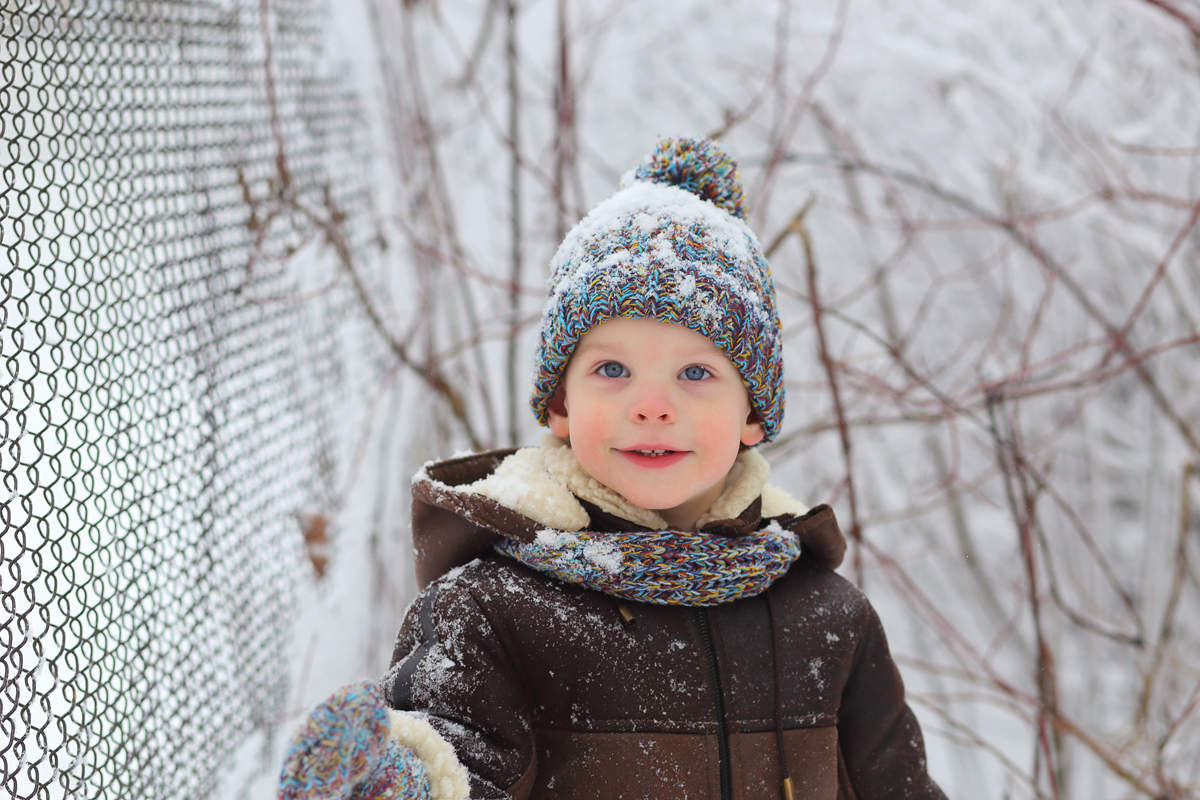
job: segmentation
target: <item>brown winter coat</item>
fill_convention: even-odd
[[[632,603],[556,580],[491,550],[499,536],[529,541],[543,525],[481,495],[454,489],[489,475],[511,451],[495,451],[432,464],[413,483],[413,517],[418,579],[424,588],[406,615],[383,689],[394,707],[425,712],[471,773],[471,798],[672,798],[781,798],[780,752],[800,799],[945,798],[926,773],[922,738],[875,613],[862,593],[834,572],[846,545],[829,506],[774,518],[801,537],[803,555],[765,594],[705,609]],[[732,536],[761,528],[761,502],[756,499],[738,518],[715,521],[702,529]],[[590,530],[629,530],[638,527],[585,501]]]

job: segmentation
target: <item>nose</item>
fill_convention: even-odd
[[[641,423],[654,421],[665,423],[674,422],[676,416],[674,407],[667,394],[660,388],[652,386],[643,386],[636,389],[636,393],[630,408],[630,414],[633,421]]]

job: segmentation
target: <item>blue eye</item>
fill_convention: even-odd
[[[599,373],[605,377],[610,378],[620,378],[628,376],[628,371],[620,362],[609,361],[600,366]]]
[[[681,374],[687,381],[699,381],[711,376],[711,374],[707,368],[697,365],[692,365],[685,368]]]

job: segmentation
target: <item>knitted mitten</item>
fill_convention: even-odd
[[[404,739],[410,738],[412,728],[418,728],[420,735],[438,737],[424,721],[388,709],[377,686],[364,682],[343,687],[314,709],[295,737],[284,760],[280,777],[279,800],[428,800],[432,797],[430,777],[425,764],[414,748],[423,746],[416,743],[411,748]],[[398,728],[408,728],[408,736],[395,733]]]

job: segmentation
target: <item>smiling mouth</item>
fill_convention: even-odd
[[[618,450],[625,460],[637,467],[651,469],[666,468],[678,463],[685,458],[691,452],[655,447],[637,447]]]

